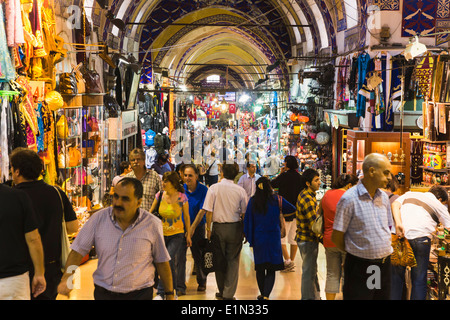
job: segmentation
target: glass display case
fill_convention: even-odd
[[[392,172],[398,179],[402,193],[408,191],[410,187],[410,163],[411,159],[410,152],[410,146],[411,144],[409,132],[402,133],[398,132],[368,132],[349,130],[347,132],[347,174],[362,175],[362,166],[365,156],[371,153],[379,153],[385,155],[390,161],[392,168]]]
[[[58,142],[58,185],[65,191],[75,210],[82,226],[92,213],[102,208],[102,199],[108,184],[107,175],[103,175],[104,167],[108,168],[108,140],[104,138],[107,134],[107,123],[105,119],[102,95],[96,95],[95,100],[89,94],[73,96],[63,96],[65,103],[64,107],[56,112],[56,126]]]

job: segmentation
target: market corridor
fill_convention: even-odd
[[[256,281],[256,277],[254,269],[252,250],[247,243],[243,247],[241,254],[238,287],[235,296],[237,300],[255,300],[259,293]],[[295,271],[285,273],[277,272],[275,283],[270,299],[273,300],[299,300],[301,296],[300,286],[301,284],[301,259],[298,252],[295,261]],[[195,276],[191,275],[193,264],[192,256],[189,249],[187,254],[186,275],[187,292],[185,296],[178,297],[178,300],[214,300],[217,291],[214,273],[208,275],[206,291],[201,293],[197,292],[197,285]],[[97,265],[97,260],[93,259],[88,261],[81,266],[81,288],[71,291],[70,300],[93,300],[93,295],[94,287],[92,279],[92,274]],[[319,247],[318,266],[318,275],[321,292],[321,299],[325,299],[325,294],[324,290],[326,275],[326,264],[324,248],[321,244]],[[58,300],[67,300],[65,296],[58,295]],[[342,300],[342,294],[338,294],[336,300]]]

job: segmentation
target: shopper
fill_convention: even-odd
[[[140,206],[143,209],[151,212],[150,209],[152,205],[155,198],[156,193],[160,191],[162,187],[161,180],[160,176],[153,170],[147,169],[145,165],[145,154],[142,149],[135,148],[131,151],[129,155],[129,160],[133,171],[124,176],[126,177],[137,178],[142,183],[143,187],[143,195],[142,202]]]
[[[216,157],[216,154],[214,148],[211,152],[210,156],[207,157],[205,163],[207,168],[205,173],[206,185],[209,187],[213,185],[218,182],[219,178],[219,161]]]
[[[283,213],[288,213],[295,212],[296,208],[285,199],[281,198],[281,208],[278,199],[279,196],[275,195],[271,186],[269,179],[265,177],[261,177],[256,181],[257,189],[254,195],[250,199],[246,211],[244,219],[244,233],[246,238],[253,250],[255,268],[258,287],[261,293],[257,300],[268,300],[275,282],[275,272],[284,269],[283,257],[281,247],[281,235],[285,233],[285,225]]]
[[[385,156],[377,153],[373,153],[366,156],[362,164],[363,176],[361,182],[344,193],[337,206],[333,227],[332,240],[338,248],[346,252],[344,275],[343,298],[347,300],[353,300],[390,299],[391,273],[390,255],[393,250],[391,244],[391,232],[390,228],[393,224],[390,203],[387,194],[379,189],[386,188],[390,178],[391,164]]]
[[[220,266],[224,269],[214,271],[219,292],[215,295],[219,299],[230,300],[234,298],[237,286],[239,273],[239,260],[242,247],[243,237],[243,227],[242,222],[247,206],[247,195],[244,189],[233,182],[238,170],[237,164],[224,164],[222,170],[221,174],[223,178],[220,182],[211,186],[208,191],[204,203],[203,208],[206,212],[206,222],[207,238],[211,240],[217,251],[221,253],[226,262]]]
[[[170,256],[170,267],[172,272],[173,286],[177,290],[177,281],[178,259],[181,252],[185,252],[184,246],[191,246],[190,226],[189,207],[188,200],[183,187],[180,182],[180,176],[175,172],[166,172],[163,176],[163,192],[158,193],[152,206],[151,212],[155,211],[159,202],[159,208],[158,212],[161,217],[163,228],[163,232],[165,244]],[[164,286],[159,282],[157,289],[157,297],[154,299],[162,300],[164,297]],[[177,292],[178,295],[182,295],[186,292]]]
[[[385,192],[386,192],[389,198],[392,207],[393,202],[399,197],[399,195],[395,193],[397,192],[399,188],[399,184],[397,179],[391,172],[390,176],[391,175],[389,182],[386,189],[381,189]]]
[[[202,265],[202,248],[205,237],[206,239],[205,228],[206,219],[204,210],[202,209],[208,190],[206,186],[198,181],[199,173],[196,166],[192,164],[187,164],[184,171],[185,181],[184,187],[189,203],[189,209],[190,221],[192,221],[191,230],[190,228],[192,245],[190,248],[194,262],[195,273],[198,286],[197,291],[204,292],[206,288],[207,275],[200,266]],[[184,269],[180,269],[179,279],[185,277],[186,249],[181,257],[180,261],[184,262]],[[181,285],[177,281],[178,288]]]
[[[248,199],[253,196],[256,190],[256,186],[255,182],[261,177],[260,175],[256,173],[256,164],[248,162],[247,162],[246,166],[247,170],[247,173],[242,175],[237,184],[242,187],[246,191]]]
[[[112,185],[110,191],[110,195],[114,194],[114,186],[126,175],[132,171],[131,165],[129,161],[122,161],[119,166],[120,174],[114,177],[112,181]]]
[[[38,229],[38,219],[34,211],[30,198],[25,192],[0,184],[0,202],[2,205],[0,209],[0,252],[0,300],[30,300],[31,296],[36,297],[45,291],[46,287],[46,283],[44,275],[45,270],[44,263],[44,254],[40,235]],[[34,275],[31,279],[31,291],[30,288],[30,278],[29,274],[30,262],[30,256],[34,271]]]
[[[337,204],[342,196],[347,190],[355,185],[359,180],[355,175],[349,174],[341,174],[332,185],[332,189],[326,192],[321,200],[320,204],[323,214],[324,226],[323,245],[325,248],[326,262],[327,272],[325,288],[326,298],[328,300],[335,300],[336,294],[340,292],[341,281],[343,266],[345,259],[345,252],[336,247],[331,238],[336,210]]]
[[[297,170],[299,166],[295,157],[289,155],[285,157],[284,163],[284,167],[281,168],[281,173],[271,181],[271,185],[274,189],[278,187],[278,194],[294,205],[296,205],[299,193],[304,187],[304,182],[302,177]],[[295,219],[295,212],[290,214],[284,215],[286,228],[286,235],[281,239],[283,256],[284,258],[285,272],[294,271],[295,266],[294,261],[297,252],[296,231],[297,227]],[[289,243],[290,249],[288,252],[287,246]]]
[[[151,300],[153,296],[153,290],[155,267],[164,284],[166,300],[174,300],[174,293],[172,285],[172,276],[169,263],[170,257],[164,242],[161,220],[140,207],[143,196],[143,187],[139,180],[125,176],[116,186],[112,201],[112,206],[101,210],[92,215],[82,228],[72,244],[71,249],[66,265],[66,270],[58,287],[58,292],[63,295],[69,296],[72,289],[70,285],[72,266],[79,266],[84,256],[95,246],[98,257],[98,266],[93,275],[95,288],[93,297],[97,300]]]
[[[34,211],[40,223],[39,230],[44,251],[45,277],[47,285],[45,291],[36,298],[42,300],[55,300],[57,296],[57,288],[62,276],[61,267],[61,229],[63,214],[66,224],[67,233],[72,234],[77,232],[79,226],[76,214],[66,194],[61,190],[45,183],[40,177],[43,170],[43,163],[39,156],[35,151],[25,148],[16,148],[12,153],[10,157],[10,162],[13,181],[15,188],[23,190],[30,197]],[[33,267],[30,271],[30,276],[32,279],[34,272]]]
[[[435,185],[426,192],[408,192],[396,199],[392,205],[393,216],[395,222],[397,235],[402,238],[405,237],[411,246],[417,263],[417,266],[411,268],[411,291],[410,300],[425,300],[427,292],[427,275],[431,246],[431,235],[436,229],[438,223],[442,223],[445,228],[450,228],[450,216],[446,205],[448,202],[448,192],[443,186]],[[398,266],[392,266],[392,287],[391,298],[394,300],[401,300],[403,295],[403,288],[405,281],[405,275],[406,267]]]
[[[316,191],[318,191],[321,183],[319,173],[313,169],[306,169],[302,176],[305,182],[305,187],[300,193],[296,205],[296,216],[297,228],[296,239],[302,260],[301,293],[301,300],[316,300],[320,299],[320,289],[317,274],[317,263],[319,239],[312,230],[312,225],[316,218],[317,203],[316,196]]]
[[[156,161],[151,167],[152,170],[154,170],[161,176],[166,172],[174,171],[175,170],[175,166],[169,161],[169,155],[167,151],[163,151],[165,152],[162,154],[158,154],[157,157]]]

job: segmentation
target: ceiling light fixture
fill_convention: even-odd
[[[419,42],[418,36],[415,36],[413,42],[411,42],[407,45],[403,54],[406,59],[406,60],[410,60],[427,52],[427,47],[423,44]]]

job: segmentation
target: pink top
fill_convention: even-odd
[[[326,192],[321,201],[323,211],[324,219],[324,232],[323,243],[324,247],[335,247],[335,244],[332,242],[331,237],[333,230],[333,226],[336,210],[337,204],[342,196],[346,191],[339,189],[333,189]]]

